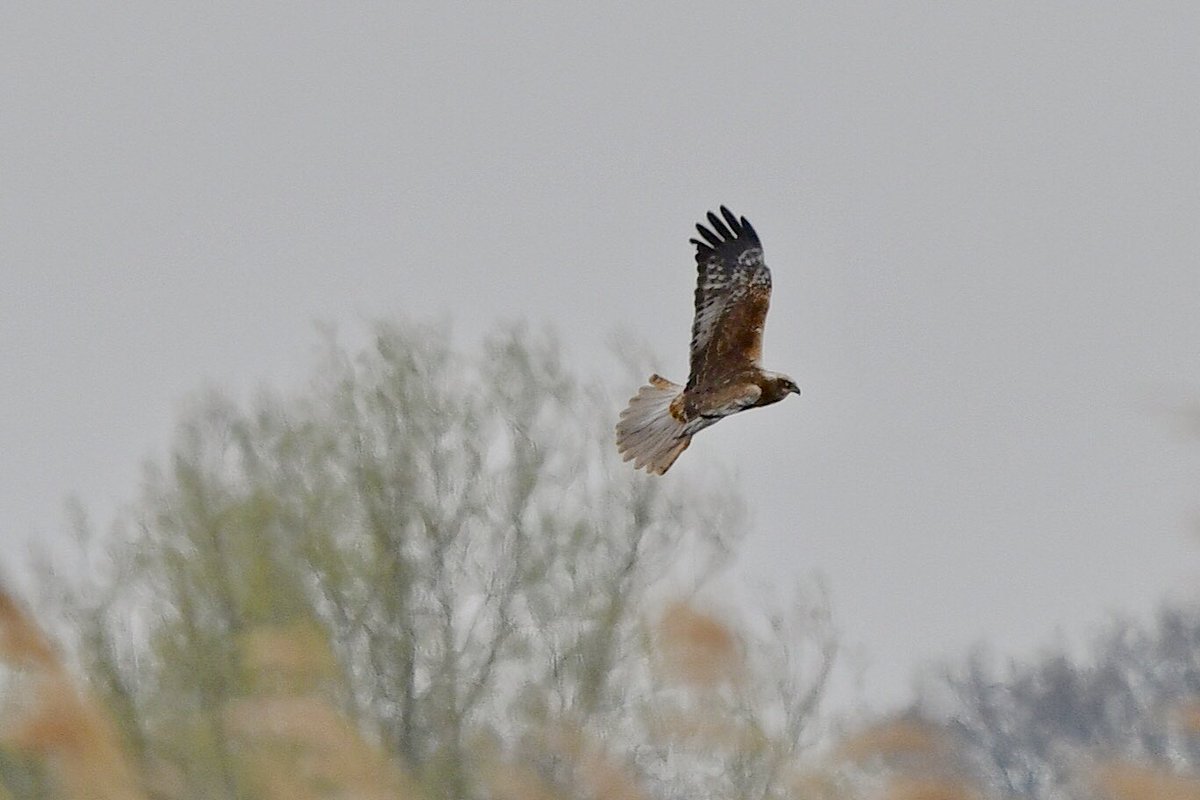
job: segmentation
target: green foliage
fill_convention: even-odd
[[[497,764],[524,763],[561,796],[581,796],[607,758],[636,776],[637,755],[672,749],[648,733],[664,692],[687,693],[652,668],[646,626],[665,596],[690,593],[728,555],[741,520],[738,498],[719,485],[646,477],[618,463],[612,441],[613,406],[572,377],[553,342],[515,327],[492,336],[473,359],[451,350],[443,329],[380,324],[367,351],[353,355],[330,339],[312,384],[298,397],[263,396],[248,411],[215,394],[202,400],[184,420],[168,459],[149,469],[145,493],[89,583],[70,592],[50,582],[72,624],[66,628],[94,689],[113,709],[128,748],[146,773],[163,776],[164,796],[207,797],[299,796],[330,779],[278,768],[281,736],[290,754],[299,746],[285,720],[327,720],[321,727],[340,731],[379,751],[409,779],[408,790],[432,799],[502,794],[493,782],[515,775]],[[814,675],[776,727],[792,738],[769,752],[774,765],[796,748],[799,718],[811,714],[832,653],[824,617],[790,643],[817,631],[821,645]],[[722,701],[748,721],[745,690]],[[763,735],[756,734],[756,755],[739,754],[737,764],[761,763]],[[760,774],[755,796],[772,796]],[[263,732],[271,708],[283,715]],[[711,792],[733,795],[719,780]],[[685,552],[691,573],[676,568]]]

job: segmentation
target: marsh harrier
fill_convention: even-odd
[[[738,218],[722,205],[723,220],[711,211],[707,216],[711,230],[700,224],[696,226],[703,241],[694,238],[698,276],[690,353],[690,373],[686,387],[654,374],[630,401],[616,426],[618,450],[626,461],[634,460],[635,468],[662,475],[689,445],[693,435],[724,417],[750,408],[768,405],[800,390],[788,376],[762,369],[760,362],[763,330],[771,291],[771,278],[758,235],[745,217]]]

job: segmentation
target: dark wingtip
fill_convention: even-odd
[[[706,214],[706,218],[712,230],[700,223],[695,226],[703,241],[693,238],[688,241],[697,247],[697,261],[702,262],[723,247],[737,240],[743,240],[743,244],[761,245],[757,233],[745,216],[738,217],[722,204],[719,208],[721,217],[711,211]]]
[[[696,228],[702,238],[708,242],[713,248],[720,246],[722,243],[721,239],[711,231],[700,224],[696,224]]]
[[[696,251],[695,258],[698,264],[703,264],[715,251],[710,245],[697,239],[693,238],[688,241],[696,247]]]
[[[729,240],[735,238],[721,219],[711,211],[707,213],[707,218],[712,228],[725,240]]]
[[[744,230],[745,234],[756,242],[759,242],[759,238],[755,230],[747,219],[744,216],[740,218],[740,222]]]
[[[735,236],[740,236],[742,232],[742,227],[735,215],[726,207],[722,205],[720,208],[721,213],[724,217],[730,228],[733,232]]]

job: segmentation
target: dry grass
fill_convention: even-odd
[[[951,777],[944,778],[900,777],[892,780],[885,789],[884,796],[887,800],[982,800],[981,796],[965,782]]]
[[[851,795],[844,786],[845,780],[835,769],[823,768],[816,768],[799,771],[792,775],[788,781],[792,797],[798,800],[847,800]]]
[[[561,795],[533,769],[525,765],[496,760],[487,764],[484,769],[482,777],[489,791],[491,800],[561,800]]]
[[[844,741],[838,749],[838,755],[850,761],[862,764],[876,759],[887,763],[940,761],[948,754],[949,748],[941,733],[930,726],[911,720],[900,719],[886,721],[868,728]]]
[[[320,629],[308,622],[286,626],[259,627],[246,634],[242,640],[242,658],[244,666],[251,671],[281,673],[294,677],[324,679],[337,675],[337,664],[326,637]]]
[[[875,770],[883,777],[879,796],[887,800],[982,800],[984,795],[959,771],[953,743],[947,740],[942,732],[928,725],[909,719],[901,718],[883,721],[845,740],[836,751],[839,757],[857,766]]]
[[[1101,765],[1095,772],[1094,783],[1108,800],[1200,800],[1200,778],[1170,774],[1155,768],[1140,765],[1116,763]]]
[[[227,725],[231,734],[242,744],[253,781],[266,797],[282,800],[325,797],[330,787],[337,787],[342,796],[372,800],[395,800],[421,797],[416,785],[378,749],[366,741],[351,722],[325,699],[317,696],[250,697],[234,702],[226,710]]]
[[[53,669],[59,666],[59,659],[50,643],[41,630],[32,621],[11,595],[0,589],[0,658],[10,666],[43,669]]]
[[[738,678],[742,661],[738,639],[726,625],[709,615],[699,612],[684,604],[673,604],[666,610],[659,624],[659,647],[667,668],[673,671],[677,679],[700,686],[710,686]]]
[[[239,653],[254,692],[225,703],[220,718],[237,755],[237,775],[256,796],[274,800],[315,800],[332,797],[368,800],[419,800],[430,795],[373,742],[326,695],[340,680],[336,660],[321,630],[309,624],[259,628],[242,637]],[[22,756],[45,764],[66,800],[142,800],[151,786],[155,798],[179,798],[196,795],[175,765],[159,763],[140,776],[133,768],[105,711],[74,683],[51,643],[12,597],[0,590],[0,655],[25,691],[4,717],[0,745]],[[808,800],[981,800],[986,796],[956,771],[954,743],[939,730],[908,718],[881,721],[844,740],[824,769],[790,773],[790,795]],[[490,800],[559,800],[567,796],[615,800],[647,800],[651,796],[628,765],[581,725],[560,722],[543,728],[536,747],[563,770],[552,781],[527,763],[478,752],[479,771],[473,775]],[[725,623],[679,603],[663,614],[655,637],[658,658],[678,682],[705,692],[742,681],[745,668],[741,641]],[[1200,779],[1136,764],[1106,763],[1089,769],[1087,778],[1105,800],[1200,800]],[[706,707],[657,719],[661,735],[704,750],[749,752],[763,744],[717,709]],[[1182,706],[1175,718],[1187,730],[1200,731],[1200,703]],[[844,766],[868,780],[846,780]]]
[[[287,626],[261,627],[242,637],[242,665],[250,674],[258,694],[230,701],[224,711],[225,728],[239,745],[254,785],[266,799],[301,800],[329,797],[335,788],[336,796],[366,800],[404,800],[423,796],[414,781],[389,759],[382,750],[366,740],[351,720],[334,706],[321,687],[339,682],[338,667],[325,635],[312,624],[305,622]]]
[[[244,667],[270,677],[251,681],[258,686],[270,685],[274,692],[231,700],[224,710],[225,730],[238,746],[240,768],[263,797],[290,800],[336,796],[366,800],[403,800],[422,797],[414,783],[377,748],[366,741],[349,719],[318,693],[283,692],[331,680],[335,666],[326,642],[313,627],[301,626],[255,631],[244,642]],[[23,686],[22,701],[4,718],[0,744],[25,757],[49,766],[61,796],[69,800],[143,800],[143,785],[154,786],[156,798],[190,795],[179,772],[167,764],[159,764],[140,783],[124,752],[112,721],[92,698],[80,692],[45,636],[11,596],[0,592],[0,652]]]
[[[1193,701],[1180,706],[1174,715],[1175,720],[1186,730],[1193,733],[1200,733],[1200,701]]]
[[[49,766],[58,783],[63,797],[93,800],[138,800],[145,796],[125,755],[111,720],[93,699],[79,691],[54,649],[37,625],[10,595],[0,590],[0,654],[8,665],[21,671],[27,690],[19,708],[11,709],[4,722],[0,743],[28,758],[41,760]]]
[[[711,709],[675,710],[659,712],[648,722],[650,732],[656,739],[674,742],[711,751],[736,752],[756,752],[766,745],[766,733],[759,728],[722,718]]]
[[[556,756],[572,766],[572,775],[583,795],[608,800],[648,800],[649,796],[641,787],[632,770],[613,757],[604,743],[591,736],[580,726],[564,722],[547,727],[542,736],[543,748],[547,754]]]

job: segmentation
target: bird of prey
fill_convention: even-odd
[[[690,374],[685,387],[654,374],[630,401],[616,426],[617,446],[625,461],[634,460],[634,466],[662,476],[689,445],[693,435],[724,417],[750,408],[768,405],[800,391],[794,381],[785,375],[765,370],[760,365],[763,329],[771,290],[771,278],[757,233],[745,217],[738,218],[722,205],[722,219],[710,211],[707,216],[711,230],[698,223],[696,227],[702,240],[693,239],[698,275],[690,352]]]

